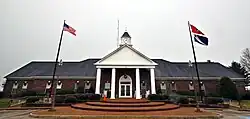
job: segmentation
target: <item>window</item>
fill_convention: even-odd
[[[13,83],[12,92],[10,93],[15,94],[18,92],[18,82],[16,81]]]
[[[16,80],[13,85],[13,89],[17,89],[18,87],[18,82]]]
[[[107,82],[105,84],[105,88],[104,86],[105,90],[109,90],[110,88],[110,84],[111,83]]]
[[[203,82],[200,82],[201,86],[201,90],[204,91],[205,90],[205,86]]]
[[[46,89],[50,89],[51,87],[51,81],[48,81],[46,85]]]
[[[172,91],[176,91],[177,89],[176,88],[176,84],[173,80],[171,83],[171,89]]]
[[[23,84],[22,89],[27,89],[28,84],[27,81],[24,81]]]
[[[61,89],[62,87],[62,82],[60,80],[57,82],[57,86],[56,89]]]
[[[192,81],[190,81],[189,84],[189,90],[193,91],[194,89],[194,85]]]
[[[90,89],[91,85],[91,84],[88,80],[85,84],[85,89]]]
[[[77,91],[79,83],[79,81],[76,81],[74,85],[74,91]]]
[[[160,85],[161,90],[165,90],[166,89],[166,85],[165,82],[162,82]]]
[[[90,93],[91,84],[88,80],[85,84],[84,90],[85,88],[85,93]]]

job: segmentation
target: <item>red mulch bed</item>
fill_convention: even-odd
[[[51,112],[47,110],[37,111],[33,112],[33,114],[40,115],[137,115],[158,116],[163,115],[168,116],[166,115],[173,116],[181,116],[186,115],[193,116],[204,115],[215,116],[216,114],[209,112],[204,111],[200,112],[195,112],[195,108],[189,107],[181,107],[177,109],[165,111],[159,111],[141,112],[116,112],[98,111],[80,110],[69,107],[56,107],[56,111],[55,112]]]

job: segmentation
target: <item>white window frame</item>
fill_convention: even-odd
[[[25,81],[23,83],[22,89],[27,89],[28,85],[28,83],[29,82]],[[25,84],[26,84],[26,85],[25,86]]]
[[[63,86],[62,81],[59,80],[57,83],[57,85],[56,89],[62,89],[62,84]]]

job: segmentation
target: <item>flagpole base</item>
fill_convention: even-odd
[[[47,111],[51,112],[55,112],[57,110],[54,108],[52,108]]]

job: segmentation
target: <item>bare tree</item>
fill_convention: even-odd
[[[243,50],[240,60],[241,65],[249,72],[250,72],[250,53],[249,48],[247,48]]]

